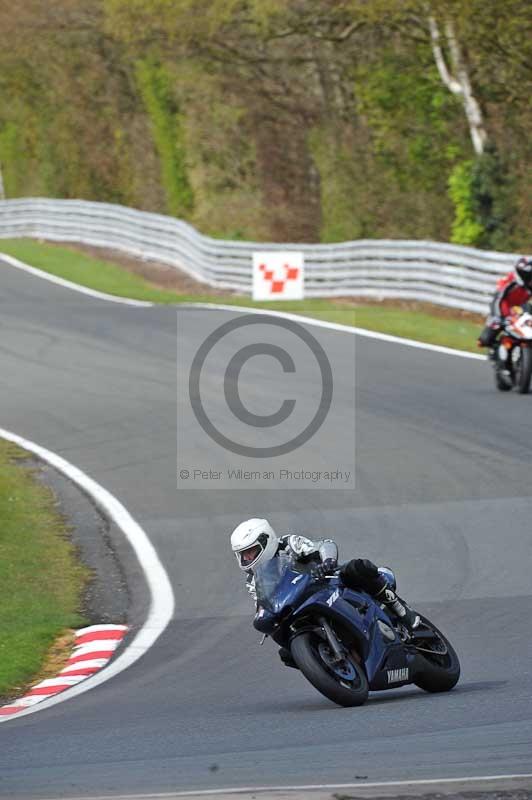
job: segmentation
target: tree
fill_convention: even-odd
[[[468,124],[474,150],[477,155],[481,155],[484,151],[488,138],[483,112],[472,86],[469,69],[452,20],[447,18],[444,23],[445,36],[451,67],[448,66],[447,61],[441,41],[440,27],[434,15],[430,12],[428,19],[434,57],[443,84],[455,95],[461,99]]]
[[[237,98],[247,117],[243,123],[253,140],[256,156],[256,166],[267,224],[266,236],[275,240],[316,241],[320,235],[321,221],[319,176],[310,151],[307,133],[316,121],[331,85],[325,59],[317,53],[318,33],[328,38],[335,32],[333,19],[320,20],[312,2],[301,2],[292,6],[276,2],[241,2],[221,3],[217,0],[204,0],[199,5],[185,0],[171,4],[161,1],[152,3],[112,0],[107,4],[110,28],[128,44],[134,54],[153,47],[166,64],[184,63],[188,58],[203,64],[205,70],[217,76],[221,93],[226,99]]]
[[[101,199],[183,216],[209,234],[281,241],[327,241],[368,236],[448,239],[459,210],[447,194],[447,181],[456,175],[472,233],[483,246],[526,248],[532,200],[530,193],[531,137],[529,4],[524,0],[96,0],[58,0],[52,3],[28,0],[16,6],[0,0],[0,24],[9,46],[0,51],[0,158],[7,195],[40,194]]]

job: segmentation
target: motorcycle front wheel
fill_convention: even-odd
[[[416,670],[414,682],[418,687],[428,692],[435,693],[449,691],[456,685],[460,676],[460,665],[458,657],[453,647],[444,635],[426,618],[422,616],[418,631],[425,634],[432,633],[433,637],[420,639],[420,643],[416,647],[417,652],[416,661]]]
[[[346,652],[345,659],[339,662],[335,661],[334,654],[326,640],[322,639],[317,632],[305,631],[295,636],[292,640],[290,647],[293,658],[300,670],[307,679],[317,690],[334,703],[344,707],[360,706],[367,700],[369,688],[366,676],[363,669],[357,662],[355,658]]]
[[[501,368],[497,365],[495,368],[495,383],[498,390],[502,392],[506,392],[511,391],[512,387],[512,382],[502,372]]]
[[[532,349],[529,347],[520,347],[520,357],[515,369],[515,382],[519,393],[524,394],[529,393],[532,374]]]

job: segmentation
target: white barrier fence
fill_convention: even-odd
[[[178,267],[200,281],[211,286],[251,294],[253,253],[259,250],[293,250],[303,253],[305,262],[305,297],[329,297],[356,296],[424,301],[485,314],[498,277],[509,270],[515,263],[517,255],[482,251],[473,248],[423,241],[381,240],[362,240],[340,244],[308,245],[264,244],[218,240],[200,234],[190,225],[174,218],[103,203],[72,200],[20,199],[0,201],[0,238],[30,237],[59,241],[69,241],[116,249],[146,259]]]

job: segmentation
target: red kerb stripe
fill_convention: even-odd
[[[96,667],[92,666],[94,667],[89,667],[71,670],[67,672],[62,671],[62,673],[57,677],[61,677],[62,675],[70,677],[70,676],[87,675],[91,674],[100,670],[102,667]]]
[[[114,655],[114,651],[92,651],[80,655],[74,656],[69,659],[67,663],[68,665],[80,662],[87,660],[98,659],[110,659]]]
[[[62,685],[57,685],[44,687],[40,687],[33,689],[26,694],[25,697],[35,696],[40,695],[47,695],[54,694],[65,689],[70,688],[70,684],[66,684]]]
[[[98,640],[119,640],[123,638],[126,632],[123,630],[109,630],[107,631],[101,631],[89,632],[78,637],[76,637],[76,645]]]

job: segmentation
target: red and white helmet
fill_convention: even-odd
[[[255,569],[259,564],[272,559],[278,548],[279,540],[273,529],[266,519],[253,518],[239,524],[231,535],[231,546],[241,569],[247,571]]]

